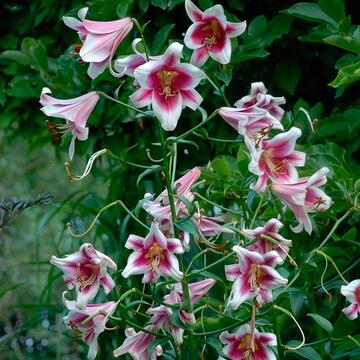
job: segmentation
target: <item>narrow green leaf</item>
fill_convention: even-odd
[[[137,186],[139,186],[139,184],[144,177],[152,173],[160,171],[164,168],[163,167],[159,165],[153,165],[151,166],[140,174],[137,179],[137,183],[136,181]]]
[[[356,63],[342,67],[339,71],[335,79],[330,83],[329,82],[329,86],[336,88],[337,88],[341,86],[348,85],[352,84],[352,83],[360,80],[360,61],[356,62]]]

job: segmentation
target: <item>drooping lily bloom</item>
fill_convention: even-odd
[[[272,116],[277,120],[280,121],[284,114],[284,110],[279,106],[286,103],[285,97],[275,97],[267,93],[268,91],[265,86],[262,82],[253,82],[251,86],[250,94],[243,97],[235,103],[235,106],[239,108],[248,108],[252,106],[265,110]],[[274,128],[276,128],[275,125],[274,123]]]
[[[66,327],[73,330],[76,337],[79,332],[82,336],[83,341],[89,345],[88,355],[87,356],[89,360],[95,359],[98,349],[98,344],[97,339],[100,333],[102,333],[105,329],[105,325],[108,319],[106,315],[112,315],[116,308],[116,302],[112,301],[106,303],[96,304],[88,304],[85,309],[81,310],[78,309],[75,301],[70,301],[65,298],[65,291],[63,297],[63,301],[69,312],[63,319]]]
[[[237,255],[239,263],[225,266],[225,272],[227,280],[234,281],[232,292],[230,297],[229,304],[233,309],[237,309],[244,301],[255,299],[260,303],[268,303],[272,301],[272,290],[287,284],[287,279],[283,278],[274,268],[276,265],[284,263],[282,259],[276,251],[271,251],[263,255],[238,246],[234,246],[233,250]]]
[[[153,283],[157,281],[160,276],[166,277],[170,277],[179,282],[182,278],[183,274],[179,269],[179,262],[174,254],[180,254],[185,252],[179,239],[171,238],[166,238],[160,230],[157,222],[153,222],[149,233],[145,238],[135,235],[130,235],[127,240],[125,247],[134,251],[128,259],[127,264],[121,275],[126,278],[132,275],[143,274],[142,283]]]
[[[136,332],[133,328],[128,328],[125,332],[126,337],[127,337],[121,346],[113,351],[113,356],[118,357],[127,353],[135,360],[149,360],[149,345],[154,339],[155,341],[155,336],[150,334],[143,331]],[[162,355],[163,351],[161,346],[157,345],[154,349],[151,355],[151,360],[156,360],[157,357]],[[156,327],[149,325],[144,327],[146,331],[153,332],[157,332]]]
[[[99,95],[97,92],[93,91],[79,97],[64,100],[62,99],[57,99],[49,95],[52,91],[48,88],[44,87],[41,94],[40,103],[43,107],[40,109],[45,115],[55,117],[66,119],[66,124],[56,126],[64,135],[70,131],[73,135],[69,149],[69,156],[71,161],[73,157],[75,148],[75,140],[77,139],[83,141],[87,139],[89,130],[86,124],[87,120],[99,99]]]
[[[270,140],[264,140],[259,144],[259,148],[252,147],[251,152],[252,159],[249,165],[249,171],[258,176],[258,179],[255,185],[251,185],[250,188],[261,193],[265,191],[268,179],[270,179],[275,182],[286,183],[294,182],[298,180],[298,173],[295,167],[304,166],[306,156],[304,152],[294,150],[296,141],[301,135],[301,130],[294,127],[288,131],[277,135]]]
[[[222,64],[226,64],[230,62],[231,54],[231,45],[230,38],[236,37],[242,34],[246,28],[246,21],[238,23],[228,22],[225,16],[223,7],[220,5],[216,5],[202,12],[192,1],[186,0],[185,3],[186,12],[193,23],[186,32],[184,41],[187,47],[194,50],[190,63],[201,66],[205,63],[209,56],[216,61]]]
[[[79,309],[85,309],[88,303],[95,298],[98,292],[100,284],[104,289],[105,293],[107,294],[114,288],[115,284],[112,278],[107,272],[107,266],[115,270],[117,269],[116,264],[109,257],[98,251],[89,243],[84,243],[78,251],[63,258],[59,258],[52,256],[50,263],[61,269],[64,273],[64,280],[69,290],[75,288],[77,299],[74,305]]]
[[[63,17],[64,23],[69,27],[77,31],[80,39],[83,43],[79,55],[84,62],[90,63],[88,70],[88,75],[93,79],[95,78],[103,72],[107,64],[109,64],[110,71],[113,72],[111,68],[111,62],[116,50],[120,44],[133,27],[133,23],[131,18],[127,17],[119,20],[102,22],[98,21],[93,21],[85,19],[88,9],[89,8],[82,8],[78,13],[80,20],[72,17]],[[117,75],[115,72],[113,75]]]
[[[196,282],[188,284],[190,301],[191,305],[193,305],[203,296],[207,293],[216,282],[214,279],[210,278]],[[164,302],[171,305],[178,304],[182,304],[184,299],[183,298],[182,283],[176,283],[173,287],[171,292],[164,297]],[[193,324],[195,323],[195,319],[194,314],[186,312],[184,309],[180,309],[179,313],[179,317],[184,323]]]
[[[179,346],[183,343],[183,339],[184,329],[178,327],[172,322],[171,317],[173,312],[170,308],[162,305],[155,308],[151,308],[146,311],[146,313],[152,315],[151,320],[150,320],[153,325],[160,329],[162,329],[169,333],[174,339],[177,345]]]
[[[360,280],[357,279],[352,281],[348,284],[341,287],[341,291],[342,295],[346,297],[351,303],[348,307],[346,307],[342,310],[345,315],[351,320],[353,320],[357,318],[360,311]]]
[[[183,108],[187,106],[194,110],[199,106],[203,99],[199,93],[194,89],[205,76],[204,72],[193,65],[189,64],[180,63],[180,59],[183,47],[180,43],[174,42],[168,48],[163,55],[155,60],[151,60],[143,65],[137,67],[134,72],[135,79],[142,87],[129,97],[135,106],[140,108],[152,104],[153,111],[159,120],[163,129],[167,131],[171,131],[175,129]]]
[[[286,259],[290,246],[292,245],[292,241],[284,238],[283,236],[279,234],[279,230],[284,226],[278,219],[272,218],[262,227],[258,227],[252,230],[243,228],[241,231],[245,236],[251,240],[258,240],[247,248],[250,250],[264,254],[272,250],[276,251],[280,255],[282,259]],[[264,235],[273,239],[278,243],[272,242],[264,237],[261,237]]]
[[[321,212],[327,210],[331,204],[331,198],[324,193],[319,187],[323,185],[328,181],[326,175],[329,171],[329,168],[324,167],[309,177],[300,178],[299,181],[288,184],[275,183],[270,185],[271,191],[283,201],[294,213],[299,224],[291,230],[297,233],[300,232],[305,228],[306,233],[311,234],[312,230],[312,223],[307,213],[312,212]]]
[[[267,346],[276,346],[277,344],[276,336],[271,333],[260,333],[256,328],[252,332],[249,324],[244,324],[237,329],[234,333],[222,332],[219,338],[221,342],[225,345],[223,349],[224,354],[233,360],[276,360],[276,356]]]

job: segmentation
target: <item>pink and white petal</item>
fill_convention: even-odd
[[[347,307],[346,307],[341,311],[351,320],[357,319],[359,311],[360,310],[358,304],[352,304]]]
[[[301,135],[302,133],[300,129],[293,126],[289,131],[277,135],[271,140],[266,144],[266,149],[271,149],[271,153],[273,157],[283,157],[288,155],[293,152],[297,140]]]
[[[184,310],[180,310],[178,314],[179,314],[179,317],[183,323],[187,324],[191,324],[191,325],[195,323],[196,321],[195,317],[193,313],[189,313]]]
[[[101,74],[102,74],[106,67],[108,62],[108,59],[103,60],[105,61],[99,62],[91,62],[89,65],[87,72],[88,76],[92,79],[94,79],[100,75]]]
[[[78,309],[83,310],[86,308],[87,304],[93,300],[97,294],[99,289],[99,279],[92,284],[80,290],[80,289],[76,291],[77,295],[76,303],[75,305]]]
[[[267,174],[265,173],[261,175],[258,178],[256,183],[250,185],[250,189],[257,192],[265,192],[267,184],[268,178],[269,178]]]
[[[130,17],[126,17],[118,20],[110,21],[94,21],[86,19],[82,20],[85,27],[88,31],[97,35],[103,35],[111,33],[118,32],[117,33],[125,30],[130,31],[133,25],[133,23]]]
[[[226,279],[229,281],[235,281],[242,273],[238,264],[233,264],[229,265],[225,265],[225,271]]]
[[[209,278],[194,283],[190,283],[189,285],[189,289],[191,304],[193,305],[204,295],[209,291],[216,282],[214,279]]]
[[[152,104],[154,112],[156,116],[159,120],[163,129],[166,131],[173,131],[176,127],[182,111],[182,98],[180,93],[177,93],[176,95],[169,97],[165,100],[165,98],[154,91],[152,97]]]
[[[250,269],[252,264],[261,264],[265,261],[264,260],[262,255],[256,252],[250,251],[242,247],[236,245],[231,249],[237,254],[239,261],[239,265],[240,269],[243,274],[247,273]]]
[[[202,30],[203,26],[204,28],[204,23],[193,23],[188,29],[185,34],[184,41],[185,45],[190,49],[194,50],[203,47],[204,36],[204,32]]]
[[[223,28],[224,29],[226,29],[227,22],[226,19],[224,12],[224,9],[222,5],[217,4],[209,8],[203,12],[203,15],[202,20],[204,21],[209,20],[213,20],[211,19],[215,18],[219,21]]]
[[[87,140],[88,139],[89,129],[88,127],[82,128],[84,127],[78,126],[74,126],[76,127],[72,130],[73,136],[75,136],[78,140],[83,141]]]
[[[205,74],[202,70],[192,64],[182,63],[180,64],[176,64],[170,68],[178,73],[178,77],[175,79],[177,87],[182,90],[190,90],[197,86],[201,80],[205,78]]]
[[[194,51],[191,57],[190,63],[198,67],[200,67],[204,65],[207,60],[209,56],[209,53],[205,45],[202,47],[194,50]]]
[[[325,192],[320,189],[313,187],[312,187],[307,190],[305,201],[305,206],[307,211],[310,212],[319,212],[327,210],[331,205],[331,199],[327,194],[326,196]],[[321,203],[319,203],[319,198],[321,201]]]
[[[307,183],[309,187],[312,186],[321,186],[327,183],[327,178],[326,176],[329,171],[330,170],[326,167],[323,167],[315,173],[309,178]]]
[[[150,60],[144,64],[137,67],[134,72],[134,76],[142,88],[147,89],[152,89],[156,88],[159,84],[160,82],[158,76],[156,75],[163,67],[163,63],[160,61]]]
[[[273,301],[273,297],[272,290],[260,289],[256,299],[261,304],[267,304],[272,302]]]
[[[183,274],[179,269],[179,264],[178,260],[175,255],[173,255],[170,251],[166,251],[165,255],[165,259],[160,262],[159,268],[159,272],[165,277],[170,277],[177,281],[179,281],[183,278]]]
[[[128,259],[127,264],[125,268],[122,272],[122,276],[126,278],[132,275],[142,274],[143,273],[149,271],[150,267],[149,268],[148,262],[145,258],[145,255],[143,251],[138,251],[131,254]]]
[[[115,287],[115,283],[111,276],[108,274],[105,275],[105,276],[100,279],[100,283],[104,289],[105,294],[109,294],[114,287]]]
[[[278,265],[283,263],[283,260],[276,251],[270,251],[263,255],[264,260],[264,264],[265,264],[271,267],[275,267]]]
[[[184,249],[182,245],[182,243],[179,239],[175,238],[168,238],[167,241],[167,247],[169,251],[173,253],[180,254],[184,253]]]
[[[194,89],[190,90],[182,90],[181,92],[183,104],[184,107],[188,106],[190,108],[195,111],[202,102],[203,100],[202,96]]]
[[[89,347],[87,356],[88,360],[94,360],[96,358],[98,350],[98,345],[97,336],[94,336],[88,344],[89,344]]]
[[[275,334],[271,333],[259,333],[259,340],[263,345],[270,346],[276,346],[277,344],[277,339]]]
[[[130,234],[125,244],[125,246],[127,249],[138,250],[144,247],[144,238],[136,235]]]
[[[112,47],[119,33],[113,32],[115,33],[97,34],[89,33],[86,38],[85,42],[81,48],[79,54],[83,61],[88,62],[102,62],[109,59],[111,53]]]
[[[129,97],[132,102],[136,107],[140,108],[151,104],[153,90],[145,89],[141,88],[139,89]]]
[[[72,29],[77,31],[81,31],[81,32],[85,30],[86,31],[81,21],[73,17],[63,16],[62,19],[65,25]]]
[[[209,54],[211,58],[218,62],[222,64],[227,64],[230,62],[231,56],[231,43],[229,38],[226,38],[225,41],[224,46],[218,51],[209,51]]]
[[[237,23],[231,22],[227,22],[226,25],[226,30],[227,36],[231,38],[236,37],[242,34],[245,30],[247,25],[246,21],[244,21]]]
[[[169,66],[174,65],[180,63],[180,59],[182,55],[183,45],[177,42],[172,42],[169,46],[165,52],[162,57],[162,61],[165,65]]]
[[[157,222],[153,221],[149,232],[147,236],[145,238],[143,243],[145,249],[149,249],[154,243],[157,243],[161,248],[166,249],[167,247],[167,242],[166,238],[159,228],[159,224]]]
[[[291,228],[294,233],[298,233],[302,231],[304,227],[306,232],[310,235],[311,235],[312,231],[312,225],[311,220],[302,206],[292,206],[291,208],[293,211],[297,220],[298,220],[299,224],[295,227],[291,226]]]
[[[349,283],[349,284],[341,286],[341,288],[340,290],[342,295],[346,297],[350,302],[355,302],[356,300],[355,292],[360,286],[360,280],[354,280]]]
[[[146,272],[145,272],[143,277],[142,279],[142,283],[156,283],[160,277],[160,274],[154,271],[150,270]]]
[[[273,218],[268,221],[264,225],[263,227],[265,231],[269,233],[271,232],[278,233],[279,230],[285,226],[278,220],[279,219]]]
[[[68,151],[69,157],[69,159],[71,162],[74,156],[75,150],[75,144],[76,136],[73,135],[73,136],[70,143]]]
[[[185,8],[188,15],[190,19],[194,22],[198,22],[202,21],[203,13],[191,0],[185,0]]]
[[[147,62],[146,61],[142,55],[134,54],[121,58],[116,59],[114,63],[114,68],[118,74],[118,76],[128,75],[129,76],[134,76],[134,71],[138,66],[142,65]]]
[[[264,347],[263,346],[261,354],[259,358],[254,357],[253,360],[277,360],[277,359],[273,351]]]
[[[297,151],[293,151],[292,153],[286,156],[286,160],[290,162],[294,166],[298,166],[300,167],[305,165],[306,155],[304,152]]]
[[[265,290],[274,289],[280,286],[286,285],[288,282],[288,280],[282,277],[276,270],[269,266],[265,265],[261,265],[261,273],[262,271],[261,283],[260,285],[262,289],[267,289]]]
[[[246,237],[252,240],[253,240],[261,236],[265,231],[263,227],[258,227],[254,229],[253,230],[244,228],[245,229],[241,229],[241,233]]]
[[[258,289],[254,291],[251,291],[251,288],[248,280],[246,276],[242,275],[236,279],[233,285],[233,286],[228,305],[235,310],[243,303],[248,300],[251,300],[256,297],[258,293]]]

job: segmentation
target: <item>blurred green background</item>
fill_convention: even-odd
[[[0,224],[0,359],[82,359],[84,347],[61,324],[61,316],[65,314],[61,301],[63,286],[60,273],[48,264],[51,255],[68,253],[78,248],[80,241],[69,236],[64,225],[71,220],[74,232],[83,232],[101,207],[119,198],[132,210],[146,192],[154,192],[162,189],[160,173],[145,177],[139,186],[135,185],[140,172],[124,163],[105,158],[98,160],[91,175],[82,182],[68,182],[63,164],[67,159],[68,138],[54,142],[44,123],[46,118],[39,110],[39,95],[43,86],[49,87],[57,98],[72,98],[94,89],[112,94],[120,84],[119,98],[126,102],[133,91],[132,82],[111,78],[107,72],[92,82],[86,75],[86,69],[73,54],[73,45],[79,42],[75,33],[60,21],[63,15],[75,16],[80,7],[89,6],[89,18],[96,20],[111,20],[129,15],[143,23],[152,20],[145,32],[153,55],[162,54],[168,43],[168,39],[181,41],[190,22],[184,10],[183,0],[92,0],[87,2],[50,0],[4,1],[0,5],[1,32],[0,45],[0,199],[3,212],[9,218],[9,207],[15,204],[14,196],[21,202],[36,198],[42,194],[51,194],[53,201],[32,206],[20,212],[8,223]],[[285,122],[286,127],[295,124],[303,129],[302,147],[309,153],[307,175],[325,164],[331,167],[329,190],[335,203],[329,214],[317,216],[318,228],[310,239],[292,236],[303,241],[294,247],[300,252],[312,249],[341,214],[350,207],[359,191],[360,107],[359,98],[360,82],[360,21],[355,1],[327,0],[299,4],[295,1],[245,0],[222,1],[229,20],[248,20],[247,32],[233,42],[232,63],[226,66],[208,62],[205,69],[224,90],[231,103],[248,93],[251,81],[263,81],[273,96],[285,96],[287,100]],[[136,144],[126,155],[133,162],[150,164],[145,151],[156,139],[153,120],[138,118],[126,109],[101,100],[89,120],[90,136],[87,142],[77,142],[75,158],[71,166],[73,173],[81,173],[89,156],[95,151],[107,147],[117,154]],[[213,198],[228,205],[237,201],[232,195],[244,177],[248,160],[236,143],[208,142],[208,137],[234,139],[234,132],[218,117],[195,137],[199,150],[189,145],[180,149],[180,172],[196,165],[205,166],[210,162],[217,175],[225,177],[229,185],[209,176],[218,189]],[[101,217],[97,227],[83,240],[97,245],[116,260],[120,268],[126,260],[119,247],[130,232],[136,232],[138,228],[121,209],[113,208]],[[357,226],[359,218],[355,213],[341,226],[337,240],[345,242],[330,249],[350,278],[356,277],[359,270],[358,261]],[[221,97],[213,95],[213,89],[206,83],[201,85],[201,93],[205,100],[202,106],[209,112],[223,105]],[[327,307],[325,299],[317,308],[334,323],[338,320],[339,312],[345,301],[334,295],[335,303]],[[186,109],[176,131],[179,135],[201,120],[200,114]],[[119,336],[103,336],[102,358],[109,358],[113,348],[120,343]],[[351,353],[345,341],[342,348],[331,350],[339,359],[359,359],[359,350]],[[312,300],[295,298],[297,315],[303,317]],[[137,35],[135,29],[118,49],[119,54],[131,54],[131,40]],[[310,132],[305,115],[298,110],[304,107],[317,124],[315,133]],[[313,268],[314,278],[309,280],[309,287],[317,287],[323,268]],[[345,322],[344,329],[356,335],[359,325]],[[214,4],[212,0],[200,0],[198,4],[203,10]],[[312,354],[289,354],[287,358],[316,358]],[[249,208],[253,207],[254,195],[246,194]],[[330,357],[325,348],[318,349],[322,359]],[[336,278],[328,287],[339,288],[339,282]],[[326,276],[330,281],[335,276],[332,268]],[[156,149],[152,149],[153,158],[160,157]],[[304,319],[305,326],[311,327],[311,321]],[[192,54],[186,49],[185,60]]]

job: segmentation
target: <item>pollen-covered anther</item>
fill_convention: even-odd
[[[161,247],[158,243],[154,243],[149,249],[145,256],[145,258],[148,262],[148,264],[153,271],[159,270],[159,266],[161,262],[165,259],[164,251],[165,249]]]
[[[157,75],[160,79],[161,85],[161,87],[159,91],[159,95],[164,96],[165,100],[169,97],[175,96],[178,92],[179,91],[174,89],[174,80],[177,75],[178,75],[176,71],[171,71],[161,70],[163,71],[159,71]]]

